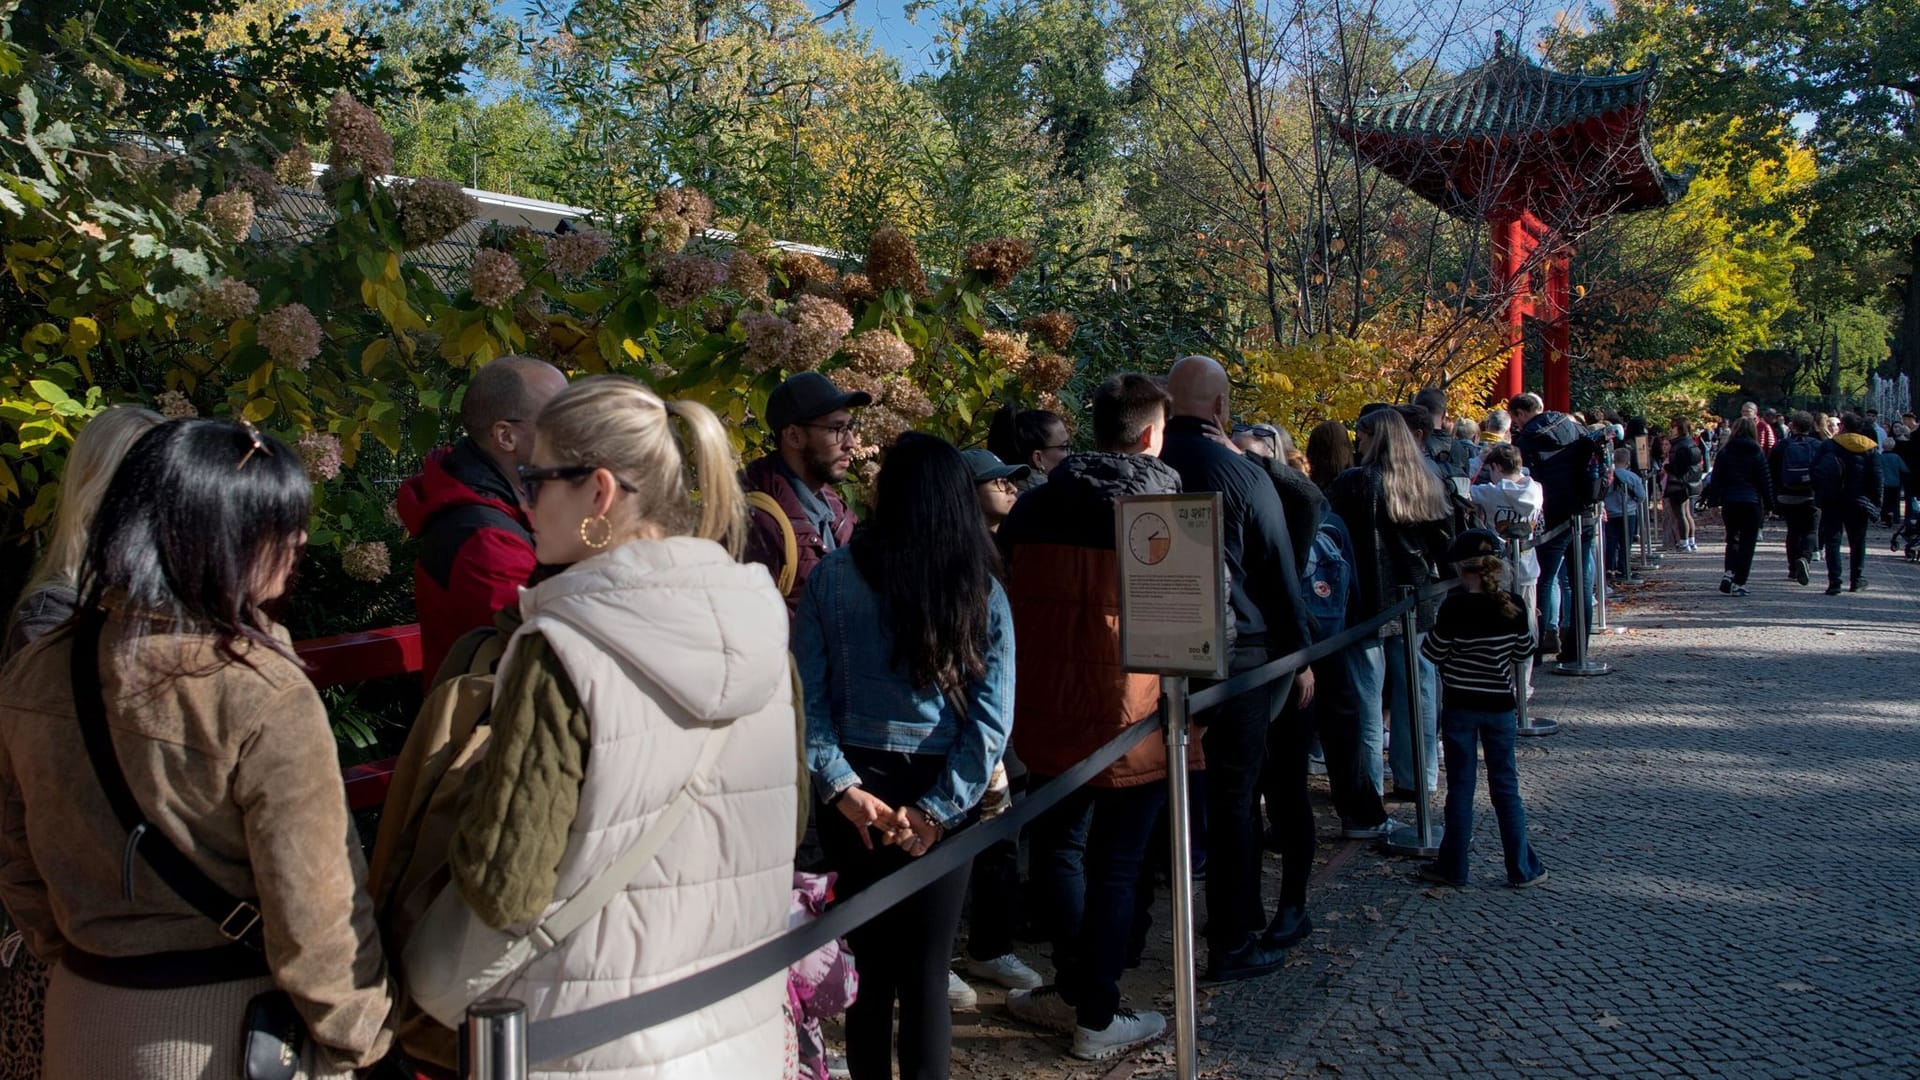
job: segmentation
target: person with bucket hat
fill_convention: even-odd
[[[1446,599],[1420,650],[1438,668],[1443,692],[1439,724],[1447,776],[1444,837],[1437,858],[1420,869],[1421,879],[1453,887],[1468,884],[1477,748],[1484,751],[1490,796],[1500,828],[1509,886],[1523,889],[1547,880],[1547,871],[1528,840],[1515,759],[1517,726],[1514,667],[1530,658],[1535,644],[1524,603],[1501,585],[1507,580],[1502,538],[1487,529],[1471,529],[1458,534],[1446,553],[1461,582],[1461,590]]]
[[[801,372],[786,379],[770,395],[763,420],[774,441],[774,451],[745,468],[740,478],[749,502],[749,529],[743,560],[765,564],[785,599],[790,619],[795,613],[808,576],[826,554],[847,544],[857,519],[835,489],[851,469],[858,423],[853,410],[872,404],[871,395],[860,391],[843,391],[819,372]]]

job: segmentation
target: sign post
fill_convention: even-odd
[[[1190,728],[1187,700],[1189,677],[1224,678],[1227,673],[1227,599],[1220,494],[1132,496],[1117,501],[1117,558],[1119,577],[1121,666],[1128,671],[1161,674],[1166,723],[1173,916],[1176,1077],[1193,1080],[1197,1077],[1197,1008],[1189,790],[1186,768]]]

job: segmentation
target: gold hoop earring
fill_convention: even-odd
[[[579,535],[583,544],[596,551],[604,549],[611,543],[614,531],[610,521],[603,515],[582,519],[579,528]],[[601,531],[597,539],[590,531],[597,525]]]

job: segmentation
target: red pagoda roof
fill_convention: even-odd
[[[1647,133],[1648,107],[1658,94],[1657,67],[1625,75],[1593,76],[1552,71],[1517,54],[1499,34],[1492,58],[1472,69],[1417,89],[1364,97],[1338,109],[1322,104],[1331,130],[1366,160],[1449,213],[1468,218],[1490,218],[1530,212],[1565,229],[1609,214],[1668,206],[1684,194],[1691,177],[1667,172],[1655,158]]]

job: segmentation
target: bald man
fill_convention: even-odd
[[[1297,684],[1300,704],[1310,703],[1314,687],[1310,670],[1242,694],[1194,718],[1205,730],[1208,814],[1208,979],[1227,982],[1272,971],[1285,961],[1287,949],[1312,929],[1304,908],[1316,837],[1305,777],[1311,734],[1304,724],[1274,733],[1275,791],[1284,792],[1273,829],[1282,855],[1283,877],[1278,911],[1268,924],[1260,884],[1261,837],[1256,806],[1269,747],[1269,730]],[[1260,466],[1242,456],[1231,443],[1230,381],[1220,363],[1195,355],[1176,362],[1168,376],[1173,401],[1161,459],[1181,474],[1183,491],[1222,494],[1222,526],[1234,636],[1229,670],[1236,675],[1312,643],[1285,514],[1276,490]]]
[[[409,533],[422,542],[415,568],[416,604],[421,626],[425,679],[430,685],[455,640],[474,628],[491,625],[496,612],[517,599],[517,590],[528,583],[536,565],[530,522],[522,504],[517,469],[532,460],[534,420],[542,407],[568,385],[565,375],[551,365],[532,357],[509,355],[491,361],[472,376],[463,399],[460,419],[467,434],[453,446],[430,453],[422,472],[401,485],[396,508]]]

